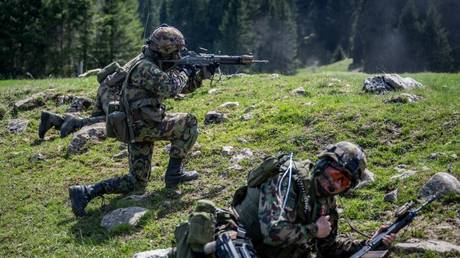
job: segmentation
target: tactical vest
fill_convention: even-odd
[[[248,175],[248,186],[241,187],[235,194],[232,205],[239,217],[239,221],[247,230],[249,235],[256,243],[262,241],[263,237],[261,233],[258,215],[260,188],[260,186],[271,178],[285,172],[289,165],[289,161],[287,155],[281,155],[277,157],[271,157],[264,160],[261,165],[251,171]],[[305,163],[294,161],[293,172],[294,181],[298,183],[291,186],[294,187],[296,192],[304,192],[305,188],[304,184],[310,182],[307,178],[310,163],[305,164]],[[296,206],[300,210],[298,211],[300,222],[309,222],[305,215],[310,213],[306,213],[305,207],[309,207],[309,204],[305,204],[306,200],[303,196],[307,196],[307,193],[302,193]]]

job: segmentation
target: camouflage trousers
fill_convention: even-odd
[[[151,170],[151,164],[154,142],[158,140],[168,140],[171,142],[170,157],[175,158],[184,158],[193,146],[196,141],[198,134],[197,121],[194,115],[186,113],[168,113],[162,121],[153,127],[135,128],[136,142],[128,144],[129,160],[129,174],[120,177],[116,177],[102,182],[106,193],[127,193],[137,189],[142,189],[146,186],[150,176]]]

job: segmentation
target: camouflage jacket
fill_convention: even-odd
[[[133,67],[127,82],[127,87],[125,91],[127,101],[132,114],[134,123],[141,120],[147,124],[154,122],[159,122],[165,117],[165,108],[163,104],[164,99],[174,97],[181,93],[187,93],[192,91],[201,86],[201,78],[195,77],[190,80],[184,72],[174,68],[167,71],[161,69],[158,55],[144,46],[142,53],[142,59]]]
[[[281,176],[277,176],[268,180],[260,186],[258,217],[263,242],[256,246],[262,257],[308,257],[312,250],[316,249],[317,253],[317,257],[348,257],[355,252],[362,246],[362,242],[354,241],[350,238],[337,236],[338,214],[334,197],[317,197],[315,187],[310,179],[301,180],[302,184],[293,179],[288,192],[288,181],[286,178],[278,189],[279,180]],[[322,239],[315,238],[317,230],[316,221],[322,215],[329,215],[332,226],[331,234],[327,237]],[[283,209],[284,199],[287,195],[287,200]]]

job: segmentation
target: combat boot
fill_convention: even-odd
[[[66,116],[60,130],[60,135],[61,137],[65,137],[71,133],[72,133],[87,125],[90,125],[96,123],[105,121],[105,116],[92,117],[86,118],[81,118],[73,116]]]
[[[195,171],[186,171],[182,166],[182,159],[176,158],[170,158],[167,169],[165,175],[165,180],[166,188],[174,188],[180,183],[195,180],[198,178],[199,174]]]
[[[43,139],[47,131],[53,127],[57,130],[60,130],[62,123],[63,125],[64,120],[62,117],[54,113],[43,111],[41,114],[39,126],[38,135],[40,139]]]
[[[101,196],[105,193],[105,189],[101,183],[99,183],[92,185],[77,185],[69,187],[69,196],[71,203],[72,210],[76,217],[80,217],[86,215],[85,209],[89,202],[96,197]]]

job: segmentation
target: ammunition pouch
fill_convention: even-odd
[[[164,119],[165,115],[165,106],[157,100],[153,98],[146,98],[135,101],[130,104],[131,110],[133,117],[133,122],[141,120],[145,124],[151,126],[156,126]]]
[[[106,119],[106,131],[107,137],[115,138],[120,141],[127,143],[129,142],[129,133],[127,119],[125,112],[122,111],[120,105],[118,101],[111,101],[108,108],[109,112]]]
[[[203,252],[204,245],[214,240],[215,231],[216,227],[216,209],[215,204],[210,201],[204,200],[200,200],[198,203],[196,208],[189,218],[189,230],[187,238],[187,243],[194,252]]]

